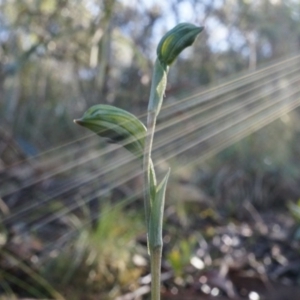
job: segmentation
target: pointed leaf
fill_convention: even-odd
[[[157,188],[155,198],[152,204],[150,219],[148,233],[149,231],[149,248],[151,249],[157,246],[161,246],[162,244],[162,237],[163,217],[164,211],[165,195],[167,183],[170,172],[170,170],[169,170],[163,180]]]

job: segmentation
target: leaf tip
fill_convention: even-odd
[[[73,121],[75,124],[82,125],[82,120],[80,119],[74,119]]]

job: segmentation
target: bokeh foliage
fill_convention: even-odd
[[[192,48],[182,54],[173,67],[166,93],[166,105],[176,104],[178,100],[239,77],[280,59],[298,53],[300,37],[300,4],[295,1],[262,0],[258,1],[222,1],[172,0],[163,5],[157,4],[149,5],[146,1],[132,5],[122,0],[1,0],[0,5],[0,133],[9,142],[13,139],[22,152],[21,160],[85,136],[86,132],[73,124],[73,119],[79,117],[89,106],[100,103],[117,105],[137,115],[144,114],[147,106],[153,60],[157,42],[165,32],[178,22],[187,21],[206,27],[199,40]],[[111,300],[118,295],[137,288],[137,279],[146,273],[147,260],[136,267],[134,254],[138,248],[141,258],[145,252],[145,243],[143,239],[142,206],[138,201],[123,210],[114,206],[121,199],[134,195],[135,200],[140,198],[134,193],[142,188],[139,178],[130,178],[129,183],[109,189],[106,183],[129,177],[130,171],[137,169],[136,162],[130,161],[127,154],[101,141],[88,143],[84,140],[64,149],[60,148],[46,160],[41,156],[39,169],[23,173],[18,170],[12,174],[4,168],[15,164],[12,151],[1,151],[0,177],[1,191],[5,196],[9,190],[17,190],[34,176],[34,181],[62,167],[74,166],[61,173],[48,177],[32,188],[3,199],[19,209],[33,203],[44,203],[39,208],[17,218],[1,231],[1,237],[9,241],[10,231],[28,238],[27,232],[46,237],[51,245],[63,231],[72,230],[78,231],[78,235],[58,251],[60,244],[52,251],[45,251],[46,263],[30,261],[27,256],[18,259],[29,261],[29,265],[58,290],[63,290],[74,299],[81,285],[91,289],[90,300],[95,294],[111,292]],[[170,182],[167,205],[166,261],[180,278],[189,266],[189,260],[199,237],[196,233],[207,218],[211,224],[206,228],[208,240],[215,235],[215,226],[223,216],[227,220],[233,217],[245,218],[244,202],[250,202],[259,209],[270,210],[296,200],[299,193],[299,111],[296,110],[254,134],[235,144],[203,163],[193,163],[202,153],[199,147],[192,148],[165,162],[162,158],[160,167],[164,173],[170,163],[175,172]],[[24,283],[12,284],[8,276],[1,289],[12,295],[11,286],[24,295],[27,275],[18,270]],[[28,284],[34,284],[38,290],[25,294],[32,296],[43,294],[50,297],[52,293],[32,277]],[[194,116],[180,124],[181,129],[193,128],[200,118],[206,118],[206,113]],[[184,138],[166,146],[158,155],[160,159],[184,143]],[[129,161],[124,168],[112,170],[119,156]],[[65,211],[62,218],[54,224],[43,220]],[[162,141],[178,129],[157,133]],[[78,184],[79,190],[63,193],[64,188]],[[177,111],[171,106],[178,118],[187,113],[184,109]],[[231,91],[231,97],[238,96],[240,89]],[[169,120],[164,111],[160,124]],[[249,83],[250,96],[256,86]],[[221,111],[228,108],[224,105],[216,107]],[[106,153],[98,158],[99,149]],[[8,247],[4,241],[0,249]],[[99,220],[90,226],[89,221]],[[40,224],[48,224],[40,230]],[[274,101],[272,96],[265,101]],[[69,211],[74,205],[78,209]],[[61,281],[61,273],[66,274]],[[127,278],[129,272],[132,282]]]

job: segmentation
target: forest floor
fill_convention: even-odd
[[[210,217],[200,220],[195,217],[186,228],[179,225],[175,219],[170,218],[165,233],[164,259],[162,273],[162,299],[209,300],[241,299],[258,300],[300,300],[300,251],[299,228],[290,215],[286,212],[273,211],[272,213],[256,214],[254,220],[235,220],[231,218],[230,222],[221,218],[217,220]],[[34,265],[34,261],[43,252],[43,248],[48,239],[46,235],[40,237],[18,229],[18,224],[14,224],[15,232],[10,232],[9,238],[3,246],[0,260],[1,270],[29,284],[32,282],[32,278],[27,281],[28,273],[24,265],[29,267]],[[150,282],[147,268],[144,268],[139,279],[140,284],[135,290],[116,297],[117,300],[142,299],[148,299]],[[110,299],[103,296],[97,296],[93,290],[89,291],[85,289],[83,294],[77,299],[85,300]],[[10,287],[15,292],[24,295],[24,289],[16,283]],[[145,247],[145,236],[138,237],[138,243]],[[178,238],[173,238],[171,242],[167,237],[173,234],[176,229]],[[58,228],[50,224],[47,229],[48,232],[54,231]],[[8,260],[5,252],[18,260]],[[148,256],[142,258],[147,261]],[[64,295],[63,290],[58,291]],[[51,279],[50,273],[47,280]],[[34,272],[39,273],[35,268]],[[2,300],[9,298],[0,298]]]
[[[9,188],[18,191],[0,199],[0,209],[3,221],[0,232],[0,300],[9,299],[29,299],[104,300],[108,299],[125,300],[148,299],[150,282],[146,241],[143,223],[143,208],[139,201],[108,216],[106,223],[92,224],[88,231],[93,232],[105,227],[105,232],[96,236],[97,246],[94,238],[83,239],[76,237],[57,243],[66,232],[80,227],[89,216],[97,213],[98,207],[90,206],[59,217],[59,213],[78,202],[78,195],[83,193],[85,187],[80,186],[80,190],[72,193],[62,194],[47,206],[40,203],[54,187],[46,181],[21,190],[17,186],[26,186],[26,182],[32,176],[41,176],[41,174],[34,175],[34,169],[21,167],[23,169],[0,169],[0,188],[4,191]],[[191,202],[167,205],[165,218],[163,262],[162,267],[162,300],[226,300],[300,300],[300,228],[299,221],[285,205],[260,210],[254,205],[247,201],[233,213],[229,213],[226,205],[214,206],[196,202]],[[88,262],[93,252],[88,249],[95,249],[102,253],[96,262],[97,268],[93,270]],[[118,239],[124,239],[123,245],[131,245],[128,251],[117,243]],[[27,207],[33,207],[29,213],[14,214]],[[105,252],[100,251],[108,244],[113,245]],[[112,194],[111,205],[118,202]],[[126,269],[128,261],[135,261],[131,264],[130,269]],[[139,221],[130,216],[139,214]],[[111,296],[113,290],[117,290],[116,296]],[[295,204],[295,210],[299,210],[299,205]],[[91,211],[87,213],[83,214],[84,209]],[[73,182],[63,181],[63,185]],[[55,260],[54,268],[50,261]],[[9,218],[15,214],[18,218]],[[52,244],[57,246],[51,250]]]

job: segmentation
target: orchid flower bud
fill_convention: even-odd
[[[122,109],[108,105],[101,104],[93,106],[86,111],[81,119],[74,120],[74,122],[93,131],[102,137],[107,138],[110,142],[117,143],[121,143],[121,145],[139,158],[142,158],[144,149],[144,143],[146,132],[146,128],[140,120],[132,114]]]
[[[188,23],[180,23],[171,30],[166,33],[162,38],[157,48],[157,55],[160,62],[163,66],[165,68],[173,63],[177,56],[187,47],[192,45],[198,35],[205,27],[198,27],[192,24]]]

